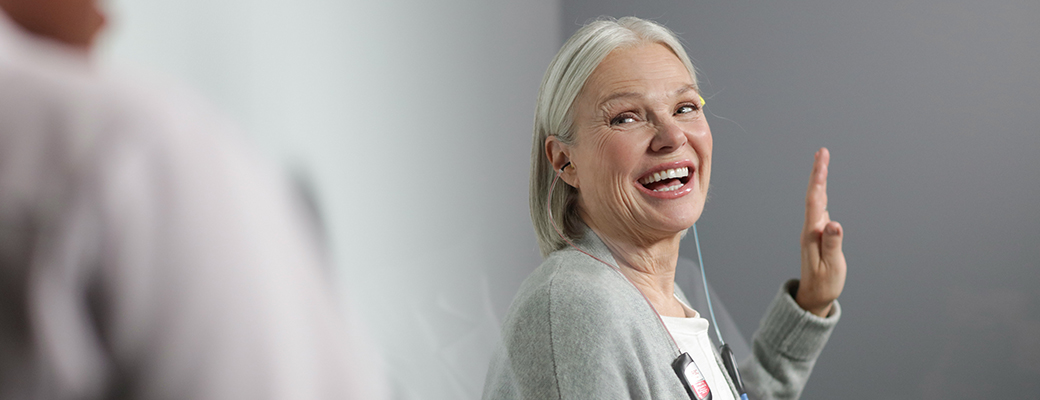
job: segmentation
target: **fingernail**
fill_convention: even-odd
[[[826,234],[827,233],[832,235],[836,235],[838,233],[838,229],[836,227],[829,225],[825,227]]]

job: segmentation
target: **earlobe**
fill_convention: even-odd
[[[560,179],[567,183],[569,185],[576,188],[580,188],[579,180],[573,163],[571,163],[564,168],[563,172],[560,176]]]

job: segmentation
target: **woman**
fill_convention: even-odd
[[[707,324],[673,283],[681,238],[700,216],[706,198],[710,174],[712,141],[693,67],[673,33],[651,21],[628,17],[592,22],[573,35],[550,64],[542,84],[537,105],[532,159],[531,198],[532,216],[545,262],[523,283],[504,323],[503,348],[491,363],[484,398],[641,399],[703,398],[703,392],[691,393],[682,380],[672,365],[683,353],[690,355],[697,374],[682,377],[688,379],[703,378],[714,400],[739,397],[707,336]],[[739,366],[751,398],[797,398],[841,311],[836,301],[845,283],[845,261],[841,249],[842,229],[826,212],[827,149],[817,151],[807,195],[806,220],[802,235],[802,278],[784,284],[753,339],[753,354]]]

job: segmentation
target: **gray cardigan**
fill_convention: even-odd
[[[680,354],[656,315],[638,291],[618,272],[570,247],[553,253],[525,280],[511,306],[503,327],[503,344],[491,361],[483,394],[484,399],[683,399],[689,398],[670,365]],[[798,286],[794,279],[784,285],[762,320],[753,340],[752,355],[740,363],[740,370],[751,399],[797,399],[805,385],[814,363],[840,316],[840,307],[836,301],[830,316],[821,318],[802,310],[790,296]],[[608,249],[590,229],[576,245],[608,262],[616,264]],[[689,303],[676,286],[676,293],[684,302]]]

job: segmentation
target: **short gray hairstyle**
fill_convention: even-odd
[[[655,22],[634,17],[624,17],[619,19],[601,18],[585,25],[569,38],[551,62],[543,78],[536,105],[531,160],[529,199],[532,219],[542,256],[565,247],[566,243],[554,230],[549,220],[550,206],[553,218],[567,238],[578,239],[583,233],[583,224],[577,208],[579,193],[576,188],[565,184],[555,190],[549,206],[547,199],[556,173],[545,152],[545,141],[552,135],[565,144],[574,143],[573,114],[573,105],[589,77],[599,64],[614,50],[647,44],[658,43],[669,47],[686,67],[698,93],[695,69],[677,36],[667,28]]]

